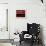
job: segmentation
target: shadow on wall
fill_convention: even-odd
[[[42,41],[42,45],[44,46],[44,42],[43,31],[43,27],[44,26],[40,25],[40,38]]]

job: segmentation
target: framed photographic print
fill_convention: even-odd
[[[25,17],[25,10],[16,10],[16,17]]]

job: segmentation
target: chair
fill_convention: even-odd
[[[24,35],[27,34],[31,35],[32,37],[28,40],[31,41],[32,46],[34,42],[38,42],[39,44],[39,38],[40,28],[40,24],[33,23],[31,24],[27,23],[27,31],[22,31],[22,34],[18,35],[20,36],[20,45],[22,41],[25,41]],[[28,39],[27,37],[26,41]]]

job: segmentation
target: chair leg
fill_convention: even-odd
[[[20,44],[21,46],[21,42],[20,40]]]
[[[31,45],[29,46],[33,46],[34,42],[32,38],[31,43]]]
[[[30,46],[33,46],[34,43],[33,40]]]

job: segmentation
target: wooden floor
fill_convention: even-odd
[[[21,45],[18,46],[31,46],[31,42],[30,44],[28,43],[22,42]],[[44,46],[41,44],[35,44],[32,46]]]

